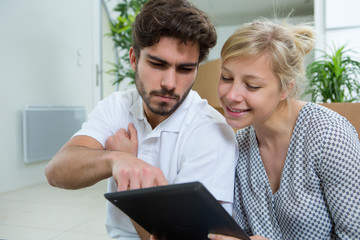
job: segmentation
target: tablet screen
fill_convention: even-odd
[[[120,192],[106,193],[105,197],[122,211],[146,230],[160,239],[167,239],[174,240],[178,239],[185,240],[198,240],[207,239],[208,233],[217,233],[232,236],[243,239],[250,239],[246,234],[213,196],[200,182],[191,182],[189,183],[175,184],[163,186],[132,190],[124,191]]]

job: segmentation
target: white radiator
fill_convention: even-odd
[[[80,129],[82,124],[86,118],[85,108],[76,106],[26,106],[23,112],[23,139],[24,161],[28,163],[45,160],[50,160],[66,142],[70,139],[72,135]]]

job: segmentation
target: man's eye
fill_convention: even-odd
[[[157,68],[162,67],[165,65],[162,63],[154,62],[150,62],[151,65],[155,67],[159,67]]]
[[[184,67],[183,68],[179,68],[179,71],[182,72],[186,73],[191,72],[192,72],[194,68],[190,68]]]

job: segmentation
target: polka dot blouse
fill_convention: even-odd
[[[358,136],[353,126],[344,118],[329,109],[314,103],[307,103],[300,111],[292,136],[281,178],[279,190],[273,195],[261,158],[254,128],[248,127],[238,131],[237,136],[239,147],[239,157],[236,169],[236,177],[234,207],[234,216],[239,225],[250,235],[261,235],[273,240],[282,239],[360,239],[360,145]]]

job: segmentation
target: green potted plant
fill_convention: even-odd
[[[130,84],[134,84],[135,73],[133,72],[129,63],[129,50],[131,46],[132,42],[132,24],[134,21],[136,16],[143,6],[148,0],[124,0],[115,6],[114,11],[119,12],[119,17],[115,20],[109,22],[111,32],[107,35],[110,35],[114,42],[114,47],[118,54],[118,58],[116,63],[109,63],[114,67],[106,73],[116,76],[113,82],[113,85],[117,85],[125,79],[130,78],[131,79]]]
[[[353,59],[347,54],[352,51],[347,49],[345,45],[338,48],[334,47],[332,55],[324,52],[324,54],[321,59],[312,63],[307,66],[306,72],[309,83],[305,92],[305,95],[311,94],[311,102],[322,102],[326,103],[333,102],[358,102],[360,99],[360,62]]]
[[[305,95],[310,93],[312,102],[318,102],[322,105],[335,111],[349,120],[356,129],[359,134],[359,140],[360,138],[360,62],[347,55],[353,51],[346,49],[345,45],[338,48],[333,47],[333,53],[331,54],[324,53],[321,59],[308,65],[306,69],[307,77],[309,80],[309,84],[305,92]]]

